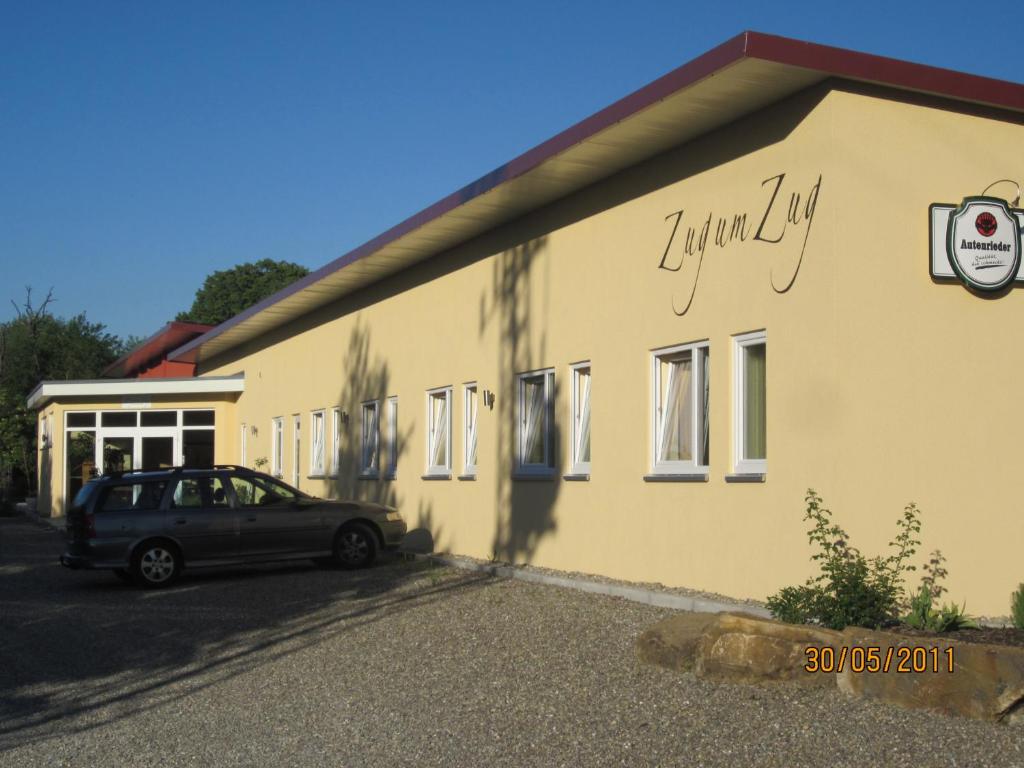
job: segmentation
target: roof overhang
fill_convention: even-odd
[[[230,376],[189,378],[137,379],[109,379],[66,381],[45,381],[36,386],[27,399],[29,409],[39,409],[51,401],[69,398],[92,398],[96,399],[164,395],[207,395],[243,392],[245,387],[244,373]]]
[[[1024,111],[1024,86],[927,66],[748,31],[675,70],[586,119],[230,319],[171,353],[168,359],[191,362],[206,360],[339,298],[591,184],[829,78],[838,78],[1018,112]]]

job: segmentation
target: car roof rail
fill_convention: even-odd
[[[231,464],[215,464],[212,469],[225,469],[234,470],[251,473],[255,473],[255,471],[247,467],[239,465]]]
[[[179,474],[186,470],[202,469],[197,467],[174,466],[172,467],[156,467],[114,471],[96,475],[91,479],[120,479],[127,475],[147,473],[168,472],[168,473]]]

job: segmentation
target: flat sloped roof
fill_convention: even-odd
[[[829,78],[839,78],[1016,112],[1024,112],[1024,85],[755,32],[744,32],[587,118],[212,329],[169,354],[169,359],[199,363],[328,303],[624,169]]]

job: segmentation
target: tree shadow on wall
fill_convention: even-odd
[[[337,473],[329,485],[331,494],[337,498],[369,501],[401,509],[403,500],[395,489],[394,478],[414,432],[414,425],[402,432],[399,424],[392,425],[387,399],[393,394],[389,364],[372,350],[371,330],[358,320],[350,334],[346,351],[342,361],[343,383],[335,404],[342,409],[341,438],[337,453]],[[414,544],[418,550],[431,551],[436,537],[429,527],[419,521],[433,521],[433,510],[421,502],[416,521],[405,515],[410,525],[407,544]],[[374,471],[368,469],[363,445],[363,407],[371,402],[376,404],[378,438]],[[424,549],[424,540],[429,540],[430,549]]]
[[[497,420],[496,437],[498,450],[494,537],[492,543],[492,555],[495,559],[513,562],[531,562],[541,539],[555,530],[554,508],[560,491],[563,462],[561,454],[562,437],[557,408],[551,409],[551,423],[547,437],[550,474],[528,479],[526,475],[518,473],[519,427],[522,417],[519,407],[519,374],[552,366],[547,354],[547,329],[549,314],[548,275],[536,275],[537,259],[547,246],[547,236],[541,236],[503,251],[493,262],[491,294],[481,296],[478,336],[482,339],[491,325],[497,324],[499,339],[498,362],[499,377],[496,389]],[[551,395],[554,403],[559,401],[560,382],[557,370]]]

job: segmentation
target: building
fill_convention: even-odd
[[[924,551],[939,547],[948,558],[950,595],[976,614],[1001,614],[1024,573],[1018,563],[1024,527],[1016,486],[1022,425],[1015,409],[1021,366],[1012,351],[1024,321],[1024,294],[1013,287],[1020,262],[1016,181],[1022,179],[1024,86],[755,33],[744,33],[615,103],[237,316],[168,352],[167,361],[195,365],[195,378],[42,384],[31,397],[50,445],[41,452],[41,506],[60,515],[81,469],[69,455],[82,442],[98,464],[111,444],[146,465],[146,438],[168,437],[180,457],[191,430],[206,429],[213,449],[193,459],[262,467],[316,495],[377,499],[399,507],[413,526],[429,530],[438,550],[757,598],[807,577],[810,567],[802,500],[809,486],[821,493],[861,550],[882,553],[906,502],[922,507]],[[958,267],[943,248],[947,228],[959,236],[967,214],[983,238],[1009,238],[986,274],[978,261]],[[996,271],[1010,282],[987,285],[982,278]],[[144,431],[165,418],[167,434]]]

